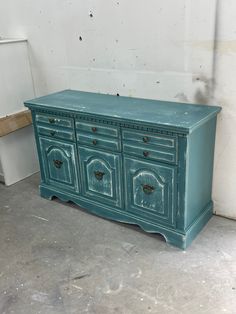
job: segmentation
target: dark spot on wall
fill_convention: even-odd
[[[116,41],[117,44],[119,42],[117,38]]]
[[[94,63],[96,59],[94,57],[93,59]]]
[[[93,18],[93,14],[91,13],[88,15],[92,18]]]
[[[119,92],[118,94],[117,92],[116,96],[120,96]]]
[[[176,97],[179,101],[184,102],[189,102],[188,97],[182,92],[183,93],[179,93],[174,96],[175,99]]]
[[[201,83],[202,86],[196,89],[196,91],[194,97],[194,101],[200,104],[205,104],[209,103],[209,102],[213,96],[213,88],[214,82],[212,78],[208,78],[203,75],[199,76],[198,75],[195,79],[193,76],[193,81]]]
[[[127,85],[123,84],[123,88],[124,87]]]
[[[160,81],[156,81],[156,84],[160,84]]]
[[[79,40],[82,41],[82,37],[80,36],[79,35]]]
[[[117,5],[119,5],[119,2],[117,2]]]

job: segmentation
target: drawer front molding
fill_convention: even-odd
[[[118,118],[114,118],[111,120],[104,117],[105,118],[100,118],[90,115],[79,115],[75,113],[77,112],[67,112],[59,110],[58,111],[47,109],[42,109],[36,106],[34,109],[32,107],[32,112],[46,114],[54,115],[64,117],[76,118],[78,120],[95,122],[96,123],[107,125],[112,125],[124,128],[125,129],[137,130],[150,132],[158,134],[161,134],[179,137],[186,137],[186,133],[185,133],[180,130],[173,131],[170,129],[168,130],[165,126],[161,125],[157,127],[157,126],[146,123],[142,123],[138,121],[132,121],[128,122],[128,121],[125,123]]]
[[[55,127],[47,127],[39,125],[37,126],[38,132],[39,134],[43,136],[47,136],[51,138],[65,139],[66,140],[73,141],[74,139],[74,132],[73,130],[65,129],[59,129]]]
[[[110,151],[121,151],[121,144],[120,140],[102,136],[100,136],[96,134],[89,134],[77,132],[77,139],[79,144],[84,145],[91,146],[95,147],[99,149],[106,149]]]
[[[50,115],[52,114],[47,115],[43,114],[36,114],[36,122],[39,123],[44,123],[48,124],[52,126],[57,126],[73,128],[73,119],[69,118],[63,118],[55,114],[56,115]]]

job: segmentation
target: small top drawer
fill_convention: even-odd
[[[127,130],[122,130],[123,145],[123,149],[124,153],[125,153],[143,158],[153,160],[160,161],[168,163],[177,164],[177,138],[173,136],[159,134],[155,134],[147,132],[138,132]]]
[[[143,144],[157,145],[162,147],[171,148],[175,148],[176,146],[176,138],[171,136],[159,134],[157,135],[152,134],[154,133],[142,132],[136,132],[128,130],[123,130],[122,135],[123,141],[127,141],[125,140],[134,142],[132,143],[138,145],[142,143]]]
[[[74,130],[66,129],[55,128],[51,127],[47,127],[39,125],[37,127],[39,135],[47,136],[53,138],[63,139],[73,141],[74,139]]]
[[[119,132],[117,127],[113,126],[106,125],[95,123],[89,122],[91,123],[76,121],[76,129],[80,130],[80,131],[92,133],[100,135],[105,135],[113,137],[118,137]]]
[[[123,149],[124,153],[125,153],[136,156],[142,158],[170,163],[174,164],[177,162],[177,158],[176,153],[173,149],[173,151],[161,150],[158,149],[154,146],[149,145],[145,147],[141,146],[137,146],[129,145],[128,142],[123,144]]]
[[[79,143],[79,144],[92,146],[103,149],[115,151],[121,151],[121,149],[120,140],[118,139],[104,136],[86,133],[81,132],[77,132],[77,136],[76,136]]]
[[[36,122],[39,123],[44,123],[49,124],[55,126],[59,126],[73,128],[73,119],[71,118],[61,117],[54,115],[48,115],[40,114],[36,114]]]

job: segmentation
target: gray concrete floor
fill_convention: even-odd
[[[137,227],[109,221],[91,215],[71,204],[64,204],[58,201],[49,201],[40,197],[38,193],[39,176],[35,175],[10,187],[0,186],[0,313],[25,313],[69,313],[123,314],[170,313],[236,313],[236,222],[214,216],[198,237],[186,251],[182,251],[165,243],[161,236],[146,234]]]

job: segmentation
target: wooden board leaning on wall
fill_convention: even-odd
[[[16,113],[0,118],[0,137],[4,136],[17,130],[32,124],[32,119],[30,110],[27,110],[23,111]]]

